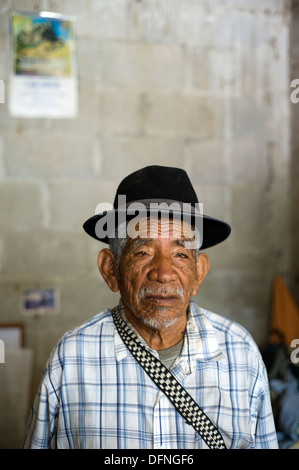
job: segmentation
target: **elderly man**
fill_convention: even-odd
[[[198,291],[209,269],[209,259],[203,250],[223,241],[230,235],[230,227],[226,223],[201,214],[196,195],[187,174],[181,169],[157,166],[149,166],[129,175],[119,185],[113,207],[90,218],[83,225],[89,235],[111,245],[101,251],[98,258],[100,272],[111,290],[120,293],[120,305],[107,309],[64,336],[51,353],[29,420],[25,448],[181,449],[210,448],[277,448],[277,442],[272,413],[266,372],[258,349],[250,335],[240,326],[216,314],[199,307],[191,299]]]

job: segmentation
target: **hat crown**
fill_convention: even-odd
[[[119,184],[114,201],[114,208],[118,208],[118,195],[125,195],[127,203],[140,200],[148,200],[152,199],[169,200],[184,202],[193,205],[199,201],[187,173],[183,169],[172,167],[168,167],[156,165],[152,165],[141,169],[129,175]]]
[[[152,165],[141,169],[129,175],[119,184],[114,201],[114,208],[110,210],[98,213],[86,220],[83,226],[85,231],[92,237],[105,243],[109,243],[109,236],[106,230],[97,231],[97,225],[101,220],[100,227],[108,227],[108,220],[112,220],[112,224],[116,226],[122,221],[134,218],[136,214],[128,211],[132,202],[141,202],[149,214],[151,204],[158,202],[161,209],[161,213],[165,213],[164,208],[160,204],[164,202],[167,204],[174,202],[179,203],[180,209],[175,213],[180,216],[185,214],[189,217],[190,213],[190,206],[192,206],[190,224],[196,226],[196,222],[202,220],[203,224],[203,242],[201,250],[215,245],[223,241],[229,236],[231,229],[227,223],[197,212],[196,212],[198,201],[196,194],[189,178],[186,172],[180,168]],[[189,207],[185,207],[187,203]]]

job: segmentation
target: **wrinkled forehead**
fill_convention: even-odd
[[[163,217],[159,218],[146,217],[139,219],[136,223],[136,220],[129,222],[127,229],[127,233],[129,237],[134,239],[139,238],[145,239],[150,238],[150,239],[157,238],[182,239],[186,239],[191,240],[194,236],[194,230],[192,226],[187,222],[183,220],[165,218]]]

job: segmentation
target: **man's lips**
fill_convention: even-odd
[[[175,295],[147,295],[146,298],[148,300],[155,303],[172,303],[178,300],[179,297]]]

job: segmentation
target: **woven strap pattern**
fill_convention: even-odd
[[[192,425],[206,443],[210,449],[226,449],[224,441],[220,433],[207,416],[190,395],[181,385],[168,369],[152,354],[145,348],[137,337],[121,316],[119,311],[119,307],[115,307],[112,311],[112,316],[116,327],[121,338],[129,350],[138,362],[159,388],[169,399],[178,411],[184,418],[188,424]]]

